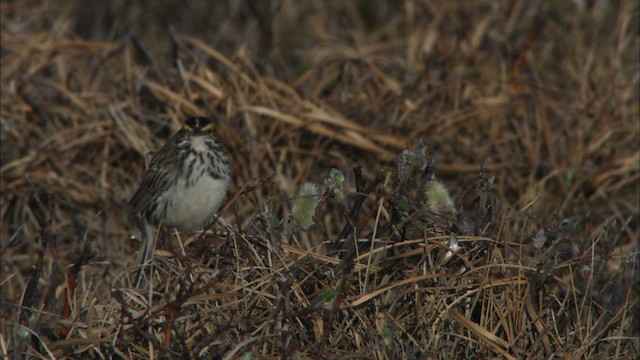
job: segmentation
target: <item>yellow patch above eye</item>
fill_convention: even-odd
[[[214,124],[212,123],[210,123],[201,128],[202,131],[209,131],[213,129],[214,128]]]

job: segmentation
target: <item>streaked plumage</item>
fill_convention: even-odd
[[[193,117],[186,120],[181,130],[172,137],[153,157],[138,189],[129,202],[131,217],[138,217],[142,233],[143,247],[140,252],[142,265],[151,259],[154,249],[160,224],[176,228],[184,233],[189,233],[206,224],[218,209],[224,198],[230,181],[230,172],[228,155],[215,131],[217,121],[201,117]]]

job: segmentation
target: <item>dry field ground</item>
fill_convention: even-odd
[[[637,359],[640,355],[640,262],[639,231],[640,161],[640,9],[637,1],[574,0],[430,1],[265,1],[32,1],[2,1],[1,8],[0,356],[4,359],[147,359],[151,358],[210,359],[489,359]],[[154,270],[141,289],[131,285],[136,269],[136,226],[128,220],[126,204],[143,176],[146,155],[160,148],[190,114],[219,117],[221,136],[231,155],[233,182],[218,222],[207,231],[174,236],[155,253]],[[298,189],[306,181],[318,185],[315,197],[299,196]]]

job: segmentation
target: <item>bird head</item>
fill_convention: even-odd
[[[203,136],[208,135],[215,131],[216,123],[214,119],[202,117],[190,117],[185,121],[183,125],[183,129],[187,131],[190,135],[195,136]]]

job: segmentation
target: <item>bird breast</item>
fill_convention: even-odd
[[[164,220],[167,225],[171,227],[175,227],[182,232],[186,233],[191,232],[204,225],[214,214],[218,209],[224,199],[229,183],[229,179],[223,178],[217,179],[207,175],[200,177],[187,186],[187,182],[183,179],[178,179],[175,190],[172,194],[166,194],[167,198],[167,209]]]

